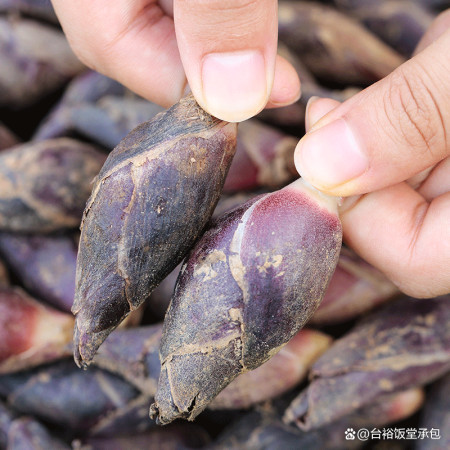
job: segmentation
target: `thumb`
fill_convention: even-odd
[[[235,122],[244,120],[256,114],[263,109],[269,99],[274,79],[275,64],[277,45],[277,0],[250,1],[246,0],[233,0],[224,2],[223,0],[174,0],[174,18],[177,40],[183,65],[191,90],[199,104],[211,114],[221,119]]]
[[[444,57],[450,53],[450,29],[424,50],[398,68],[387,77],[356,95],[333,110],[317,122],[298,144],[295,155],[295,163],[300,174],[319,189],[334,195],[346,196],[371,192],[401,182],[444,159],[450,152],[450,58]]]

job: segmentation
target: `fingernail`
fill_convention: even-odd
[[[343,184],[363,174],[369,168],[369,161],[357,141],[352,131],[344,119],[338,119],[330,123],[308,133],[298,143],[295,153],[295,164],[299,174],[316,187],[328,191],[335,187]]]
[[[243,51],[241,52],[219,53],[208,54],[203,60],[202,75],[202,84],[204,105],[209,113],[223,120],[234,122],[246,120],[256,114],[263,109],[268,99],[268,90],[264,57],[260,51]]]
[[[311,105],[319,99],[321,97],[315,96],[311,96],[313,97],[310,97],[307,103],[305,111],[305,128],[307,132],[309,131],[312,126],[316,121],[320,119],[320,117],[314,117],[311,113]]]

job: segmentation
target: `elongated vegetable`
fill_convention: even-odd
[[[75,75],[81,72],[84,68],[83,64],[76,58],[62,32],[52,27],[33,21],[16,17],[10,19],[0,16],[0,52],[2,63],[2,69],[0,73],[0,106],[22,107],[33,103],[44,95],[57,89],[65,82]]]
[[[52,435],[50,431],[39,422],[30,417],[21,417],[13,422],[8,433],[8,449],[15,450],[70,450],[71,446],[67,444],[58,438]]]
[[[66,356],[71,353],[71,339],[73,323],[73,317],[69,315],[45,306],[30,297],[20,289],[0,286],[0,373],[8,373],[25,369]]]
[[[0,448],[10,450],[69,450],[71,447],[55,437],[41,424],[30,417],[18,417],[17,413],[11,410],[0,401]]]
[[[367,4],[367,2],[356,2],[351,5],[335,0],[335,3],[341,4],[344,9],[350,14],[361,22],[378,37],[405,56],[410,57],[414,51],[420,39],[431,24],[433,20],[433,14],[425,7],[415,0],[405,0],[373,1]]]
[[[347,248],[342,248],[337,266],[326,293],[322,302],[308,324],[319,325],[334,324],[353,319],[387,301],[399,293],[398,288],[380,272]]]
[[[74,297],[75,285],[75,276],[77,252],[74,240],[71,235],[51,236],[35,236],[6,233],[0,233],[0,253],[8,264],[17,278],[32,294],[66,312],[70,312]]]
[[[80,224],[83,210],[91,189],[91,182],[107,157],[91,146],[66,137],[42,142],[19,145],[0,153],[0,231],[46,233],[62,229],[75,228]]]
[[[353,84],[365,86],[374,82],[388,75],[404,61],[403,57],[384,43],[355,20],[350,18],[331,7],[311,2],[298,1],[294,2],[281,1],[279,5],[279,36],[281,41],[298,54],[301,60],[319,80],[337,83]]]
[[[0,376],[0,395],[4,396],[8,405],[20,412],[32,415],[40,419],[58,426],[80,431],[87,431],[109,412],[126,406],[134,398],[139,397],[139,392],[127,382],[120,377],[95,367],[87,371],[80,371],[70,358],[47,365],[29,371]]]
[[[162,330],[162,324],[150,325],[127,329],[115,330],[100,348],[93,361],[94,365],[119,375],[135,386],[148,396],[154,396],[160,371],[159,348]]]
[[[46,128],[47,131],[53,131],[54,136],[80,135],[99,145],[111,150],[133,129],[143,122],[149,120],[164,109],[160,106],[138,97],[130,95],[125,97],[108,95],[103,97],[95,103],[79,103],[68,107],[57,116],[53,123],[49,123]]]
[[[402,389],[420,386],[430,382],[447,372],[450,368],[450,296],[431,299],[414,299],[403,297],[363,319],[354,329],[336,342],[313,366],[310,374],[311,382],[307,388],[299,394],[285,413],[284,421],[296,423],[303,430],[316,429],[368,404],[380,395]]]
[[[72,109],[79,105],[94,104],[103,97],[112,95],[113,96],[132,95],[125,87],[116,81],[92,70],[88,70],[73,79],[67,86],[63,96],[39,125],[33,136],[33,140],[44,140],[57,137],[66,136],[72,128]]]
[[[0,0],[0,13],[24,13],[31,16],[39,19],[43,19],[51,22],[58,23],[57,17],[53,9],[52,4],[50,0]]]
[[[433,450],[446,449],[450,448],[450,437],[448,433],[450,422],[450,372],[431,385],[428,392],[424,408],[422,411],[419,423],[420,428],[423,428],[429,431],[430,439],[424,439],[417,443],[416,449],[421,450]]]
[[[293,449],[318,450],[346,450],[360,448],[366,445],[364,441],[357,439],[346,439],[345,431],[349,428],[356,430],[364,428],[382,427],[406,418],[415,413],[423,405],[424,395],[423,390],[415,388],[403,392],[384,395],[374,400],[371,404],[359,409],[354,413],[319,429],[305,432],[283,423],[279,418],[278,408],[270,410],[266,409],[251,413],[224,430],[210,448],[214,450],[228,449],[235,450],[254,449],[277,450],[282,449],[289,450]]]
[[[84,214],[78,257],[75,300],[72,310],[76,317],[74,340],[75,360],[79,366],[86,366],[109,333],[133,310],[140,306],[164,277],[179,264],[207,223],[219,198],[223,183],[235,150],[236,126],[211,117],[198,106],[193,97],[189,96],[171,108],[133,130],[110,155],[97,178]]]
[[[150,413],[163,425],[177,418],[194,419],[226,385],[241,373],[254,369],[269,359],[299,331],[319,304],[336,265],[341,244],[341,226],[337,214],[336,199],[323,196],[314,189],[309,187],[300,179],[280,191],[258,197],[223,216],[215,222],[197,243],[184,264],[165,320],[160,352],[162,367],[158,388]]]

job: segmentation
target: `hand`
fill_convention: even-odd
[[[342,104],[330,99],[313,99],[307,107],[307,132],[298,145],[295,156],[296,167],[301,175],[318,188],[333,195],[349,197],[343,201],[341,213],[345,241],[366,260],[381,270],[406,293],[415,297],[432,297],[450,292],[450,46],[450,10],[440,16],[419,44],[418,53],[386,78],[371,86]]]
[[[282,106],[297,100],[300,95],[300,84],[296,72],[286,60],[276,55],[277,41],[277,0],[250,1],[246,0],[95,0],[51,0],[66,35],[75,53],[87,66],[117,80],[145,98],[167,107],[178,101],[185,91],[187,82],[200,105],[211,114],[228,121],[241,121],[255,115],[266,106]]]

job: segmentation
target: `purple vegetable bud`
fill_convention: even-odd
[[[122,378],[93,366],[89,371],[80,371],[70,359],[64,360],[29,371],[0,376],[0,393],[6,396],[7,402],[10,406],[18,411],[35,416],[38,418],[61,427],[68,427],[73,430],[86,431],[93,427],[98,421],[111,411],[125,407],[133,399],[139,396],[139,392]]]
[[[322,302],[308,324],[320,325],[340,323],[355,318],[360,315],[387,301],[399,293],[398,288],[379,271],[359,257],[349,249],[342,248],[338,264]]]
[[[298,140],[256,120],[247,120],[239,125],[237,140],[236,153],[224,184],[224,192],[231,192],[256,189],[260,187],[279,188],[284,186],[289,182],[298,177],[294,164],[293,156]]]
[[[148,396],[154,396],[160,371],[159,350],[160,342],[162,331],[162,325],[159,324],[126,329],[118,329],[113,332],[100,348],[92,363],[97,366],[119,375],[138,388]]]
[[[431,24],[433,20],[433,14],[423,6],[416,1],[394,0],[388,1],[373,1],[369,4],[354,4],[347,9],[350,14],[356,18],[378,37],[400,53],[408,57],[412,55],[419,41]]]
[[[68,111],[70,127],[75,133],[86,137],[93,142],[111,150],[132,130],[142,123],[151,119],[157,114],[164,110],[162,107],[141,98],[129,96],[128,97],[106,96],[94,104],[85,103],[74,106]]]
[[[223,388],[241,373],[257,368],[275,354],[294,336],[310,317],[320,302],[337,263],[341,242],[341,225],[337,215],[337,199],[324,196],[300,179],[280,191],[258,197],[218,219],[196,244],[182,268],[172,301],[166,316],[160,352],[162,366],[157,393],[150,412],[163,425],[179,417],[193,420]]]
[[[53,8],[52,4],[50,0],[0,0],[0,13],[22,13],[39,19],[43,19],[54,23],[58,23],[58,20]]]
[[[91,182],[100,169],[105,159],[104,155],[91,146],[66,138],[62,138],[36,143],[24,144],[0,153],[0,230],[5,231],[37,233],[44,233],[66,228],[74,228],[80,225],[83,210],[91,189]]]
[[[0,17],[0,52],[2,63],[2,69],[0,73],[0,106],[22,107],[33,103],[45,94],[56,90],[72,77],[81,72],[84,68],[83,64],[79,61],[72,51],[63,33],[55,28],[33,21],[20,18],[10,18]]]
[[[30,417],[23,417],[14,421],[11,426],[8,436],[8,449],[33,450],[70,450],[71,447],[56,437],[51,435],[50,431],[41,424]]]
[[[8,233],[0,233],[0,252],[17,278],[32,294],[66,312],[70,312],[74,297],[77,250],[75,243],[71,236],[38,236],[16,235]]]
[[[83,104],[94,104],[100,99],[105,96],[121,96],[125,94],[130,95],[130,92],[122,85],[116,81],[92,70],[89,70],[74,78],[68,85],[61,99],[46,118],[41,123],[33,136],[33,140],[44,140],[69,135],[72,127],[71,117],[73,108],[78,105]]]
[[[314,365],[310,373],[311,383],[292,403],[285,414],[285,421],[294,422],[303,430],[316,429],[368,404],[380,395],[429,383],[450,369],[450,296],[431,299],[413,299],[404,297],[386,306],[362,320],[352,331],[337,341]]]
[[[425,405],[420,418],[420,427],[429,430],[434,429],[434,439],[424,439],[417,443],[417,450],[440,450],[450,448],[450,436],[448,432],[450,424],[450,372],[432,385],[427,394]]]
[[[208,407],[212,409],[239,409],[248,408],[258,403],[275,398],[293,388],[303,380],[312,364],[328,348],[332,341],[331,337],[321,332],[309,329],[303,329],[292,338],[276,355],[256,369],[240,375],[219,393]]]
[[[129,134],[110,155],[97,179],[84,214],[78,258],[75,301],[72,311],[77,316],[74,338],[75,360],[79,366],[86,366],[109,333],[133,310],[140,306],[148,297],[153,288],[180,263],[207,223],[219,198],[222,186],[235,150],[236,126],[211,117],[198,106],[193,97],[189,96],[165,112],[158,115],[151,121],[141,125]]]
[[[373,401],[371,405],[361,408],[354,413],[319,429],[305,432],[281,422],[277,409],[265,409],[249,414],[223,431],[219,436],[216,442],[211,446],[211,450],[232,449],[272,449],[345,450],[361,448],[366,443],[360,439],[347,440],[345,431],[349,428],[355,429],[381,427],[406,418],[417,412],[423,403],[424,395],[423,391],[419,389],[411,389],[404,392],[381,396]]]
[[[368,85],[386,76],[405,61],[402,57],[356,21],[339,12],[333,8],[313,2],[299,1],[294,2],[282,1],[279,5],[279,39],[300,56],[301,60],[318,79],[337,83],[361,85]]]
[[[66,356],[72,351],[70,345],[73,323],[73,317],[45,306],[30,297],[18,288],[0,287],[0,373],[8,373],[28,368]]]

